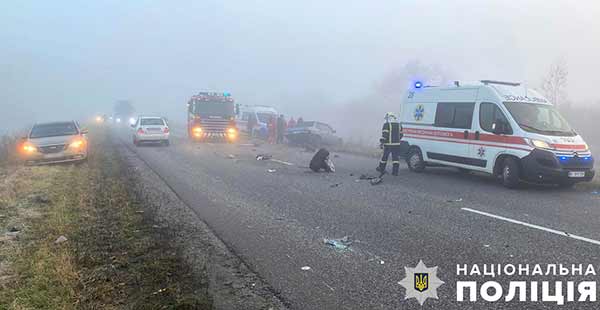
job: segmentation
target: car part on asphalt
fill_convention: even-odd
[[[352,243],[348,236],[338,239],[325,239],[323,240],[326,245],[334,247],[337,250],[347,250],[350,246]]]
[[[256,156],[256,160],[260,161],[263,160],[268,160],[272,159],[272,155],[268,154],[260,154]]]
[[[376,177],[372,179],[369,180],[371,181],[369,181],[371,185],[377,185],[382,183],[383,179],[380,177]]]

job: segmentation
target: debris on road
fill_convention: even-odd
[[[333,247],[337,250],[347,250],[350,246],[352,243],[352,241],[350,241],[348,236],[346,236],[340,239],[325,239],[323,240],[325,244]]]
[[[287,162],[280,160],[271,158],[270,160],[271,162],[275,162],[285,165],[289,166],[293,166],[295,164]]]
[[[226,158],[230,159],[234,159],[237,157],[233,154],[230,154],[226,156],[228,157]]]
[[[56,244],[60,244],[65,242],[69,240],[64,236],[62,235],[60,236],[56,239],[54,243]]]
[[[326,172],[335,172],[335,167],[333,163],[329,157],[330,154],[328,150],[324,148],[320,148],[315,154],[311,160],[309,166],[310,169],[315,172],[320,172],[322,169]]]
[[[371,181],[369,181],[371,185],[377,185],[382,183],[383,179],[380,177],[376,177],[372,179],[369,180]]]
[[[266,154],[260,154],[256,156],[256,160],[260,161],[263,160],[268,160],[272,159],[272,155]]]
[[[453,201],[452,199],[445,201],[451,203],[456,203],[461,202],[464,200],[461,198],[457,198],[459,199],[454,199]]]
[[[377,178],[377,177],[366,174],[361,174],[359,178],[361,180],[371,180]]]
[[[301,270],[306,271],[312,270],[311,269],[311,267],[309,266],[305,266],[301,267]]]
[[[276,172],[278,170],[274,169],[268,169],[267,172],[272,173]]]
[[[342,183],[334,183],[336,184],[331,184],[330,187],[331,188],[339,187]]]

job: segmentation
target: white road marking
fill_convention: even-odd
[[[460,208],[462,210],[482,215],[501,220],[516,224],[522,225],[527,227],[536,229],[563,236],[582,241],[598,245],[600,245],[600,241],[584,237],[553,229],[512,219],[501,216],[496,215],[489,213],[468,208]]]
[[[280,160],[275,159],[271,159],[269,160],[275,162],[290,166],[292,166],[295,164],[287,162]]]

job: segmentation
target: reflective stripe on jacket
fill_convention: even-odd
[[[381,140],[384,145],[400,145],[401,140],[403,135],[401,134],[402,129],[401,125],[397,122],[387,122],[383,124],[382,133],[382,138]]]

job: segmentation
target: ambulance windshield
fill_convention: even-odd
[[[515,120],[522,129],[526,131],[540,134],[556,136],[575,136],[576,134],[571,128],[567,122],[552,105],[519,102],[504,102],[505,105]]]

